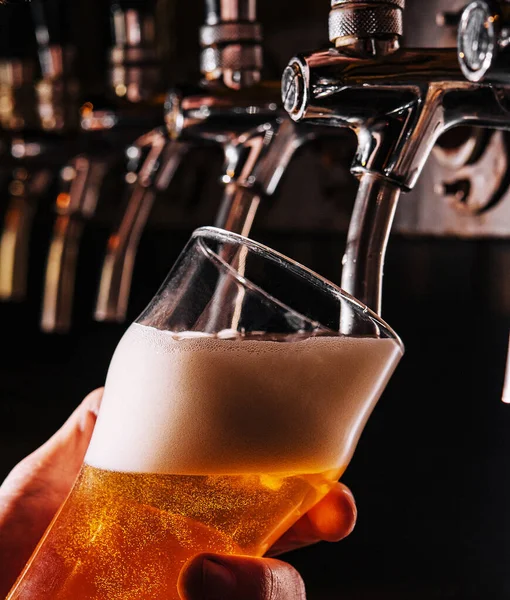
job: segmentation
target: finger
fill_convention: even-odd
[[[313,507],[290,528],[273,546],[268,552],[268,556],[276,556],[282,553],[321,541],[336,542],[348,536],[354,528],[357,516],[357,511],[354,497],[348,488],[341,483],[336,483],[332,489],[318,504]]]
[[[202,554],[192,559],[184,568],[179,577],[178,588],[181,598],[187,600],[305,600],[306,596],[303,582],[298,572],[291,566],[278,560],[247,557],[209,554]]]

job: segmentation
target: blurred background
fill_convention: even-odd
[[[126,320],[117,324],[94,319],[100,274],[109,239],[126,202],[127,146],[142,134],[163,123],[163,100],[166,90],[177,83],[200,81],[198,28],[204,21],[204,4],[198,0],[121,1],[93,0],[44,0],[42,16],[27,3],[0,6],[0,156],[0,288],[0,478],[55,431],[88,392],[104,383],[109,361],[119,339],[155,293],[194,228],[213,223],[222,197],[222,153],[217,147],[196,145],[189,151],[169,185],[157,193],[136,254]],[[462,149],[473,132],[465,131],[443,142],[444,153],[432,157],[415,191],[401,199],[386,261],[382,315],[403,338],[407,352],[366,428],[344,480],[358,498],[359,520],[355,532],[345,541],[292,552],[286,558],[302,572],[310,599],[380,600],[497,599],[510,595],[510,408],[501,402],[510,327],[510,216],[506,177],[507,133],[484,141],[484,150],[503,158],[503,164],[483,163],[482,187],[491,188],[487,205],[501,211],[496,218],[490,211],[469,211],[460,178],[446,181],[443,172],[454,169],[444,156]],[[306,144],[290,164],[275,195],[262,200],[251,235],[338,283],[348,223],[358,182],[348,173],[355,146],[355,137],[348,133]],[[264,28],[264,78],[277,80],[295,52],[327,46],[328,0],[259,0],[258,17]],[[130,97],[121,74],[115,72],[113,15],[119,6],[154,15],[154,54],[145,55],[136,72],[148,94]],[[76,265],[72,308],[63,326],[42,315],[48,307],[48,260],[57,260],[59,235],[71,228]],[[438,25],[437,14],[448,10],[452,16],[464,3],[407,0],[406,44],[413,46],[455,45],[455,28]],[[96,199],[70,211],[65,169],[70,163],[79,172],[76,155],[91,169],[99,160]],[[18,248],[17,265],[26,263],[25,286],[8,270],[17,236],[25,236],[27,246]],[[125,126],[109,128],[104,119],[122,113]],[[88,129],[82,122],[90,114]]]

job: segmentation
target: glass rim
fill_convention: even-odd
[[[330,294],[340,300],[346,300],[355,305],[359,310],[387,332],[389,337],[396,341],[403,353],[405,348],[401,338],[389,324],[371,309],[359,300],[332,282],[309,268],[279,252],[263,244],[245,236],[216,227],[210,226],[204,226],[194,230],[190,239],[214,239],[220,241],[231,241],[244,246],[254,251],[260,255],[268,255],[281,265],[317,286],[325,292]],[[241,285],[263,294],[270,299],[282,305],[282,302],[241,274],[236,268],[229,264],[210,248],[206,250],[213,255],[223,267],[227,269]],[[313,321],[318,323],[322,327],[342,337],[342,333],[325,326],[318,321]],[[287,307],[308,321],[312,321],[291,307]]]

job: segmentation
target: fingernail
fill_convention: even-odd
[[[103,395],[103,390],[96,390],[91,394],[88,409],[97,417],[99,413]]]
[[[234,574],[228,567],[221,563],[211,559],[204,559],[202,567],[202,583],[203,587],[202,594],[204,600],[225,600],[232,596],[236,587],[236,578]]]
[[[346,536],[351,534],[354,529],[356,524],[357,518],[357,506],[353,494],[347,487],[344,491],[344,496],[349,508],[352,512],[353,519],[350,528],[346,532]]]

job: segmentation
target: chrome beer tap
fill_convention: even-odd
[[[71,326],[74,294],[74,287],[80,243],[85,224],[95,216],[105,179],[117,171],[116,166],[125,161],[125,149],[144,131],[157,122],[162,109],[163,96],[159,96],[160,82],[160,64],[156,50],[153,14],[115,2],[111,8],[114,39],[110,53],[109,81],[108,86],[115,101],[108,101],[105,106],[96,106],[91,102],[83,102],[80,111],[80,132],[77,139],[78,152],[60,172],[60,188],[55,201],[56,218],[46,268],[41,325],[46,332],[67,332]]]
[[[275,82],[261,80],[262,60],[262,33],[256,22],[256,0],[240,2],[210,0],[207,4],[206,24],[201,30],[202,58],[202,71],[218,97],[211,104],[199,97],[189,96],[170,100],[167,115],[171,123],[189,124],[191,136],[194,128],[207,128],[210,119],[213,124],[216,119],[224,122],[224,130],[215,134],[223,148],[225,159],[222,181],[225,185],[225,192],[214,225],[248,236],[260,201],[274,194],[295,152],[307,142],[328,134],[327,130],[311,126],[296,125],[286,114],[281,105],[281,100],[274,97]],[[224,86],[233,91],[221,94]],[[248,93],[242,93],[247,85],[251,85]],[[232,100],[228,107],[224,95]],[[236,36],[245,43],[236,43]]]
[[[260,128],[258,139],[265,140],[271,133],[263,129],[268,121],[277,116],[278,86],[259,86],[262,58],[260,25],[255,21],[255,0],[223,0],[219,2],[206,0],[206,24],[201,30],[202,55],[201,59],[202,83],[192,88],[173,89],[168,95],[165,107],[165,127],[155,129],[144,139],[150,139],[147,157],[140,167],[140,172],[119,225],[110,237],[103,266],[95,315],[98,320],[121,321],[125,319],[134,263],[139,240],[148,218],[156,193],[166,190],[179,166],[191,147],[197,145],[218,145],[223,148],[231,167],[237,165],[239,154],[226,147],[241,136],[256,138],[256,129]],[[142,142],[133,146],[133,154],[141,151]]]
[[[155,170],[149,165],[145,170],[139,190],[134,193],[118,229],[112,234],[103,268],[96,312],[97,319],[121,321],[125,319],[134,261],[140,235],[146,223],[155,194],[164,191],[190,147],[197,145],[217,145],[223,150],[224,166],[221,180],[225,187],[224,196],[216,218],[215,225],[245,235],[249,234],[261,198],[273,195],[294,153],[305,143],[321,135],[333,135],[335,131],[293,123],[282,109],[278,83],[262,80],[262,29],[256,18],[256,0],[205,0],[205,23],[200,30],[202,83],[194,88],[176,88],[168,94],[164,113],[169,142]],[[159,131],[153,135],[160,148],[163,133]]]
[[[19,31],[25,32],[26,39],[16,40],[14,47],[19,46],[20,56],[11,56],[3,59],[0,65],[0,124],[2,128],[5,148],[4,167],[10,171],[5,190],[6,204],[0,238],[0,298],[7,300],[21,300],[25,298],[27,282],[29,246],[34,216],[42,200],[48,192],[55,178],[54,173],[67,159],[72,149],[72,142],[66,135],[73,127],[71,115],[76,93],[76,83],[64,77],[64,68],[70,57],[59,44],[51,44],[47,29],[43,27],[39,2],[24,7],[14,7],[10,18],[23,20]],[[35,59],[39,50],[39,66]]]
[[[177,140],[170,142],[163,120],[163,111],[161,105],[153,129],[140,131],[138,138],[133,140],[125,150],[128,163],[127,171],[125,175],[127,200],[114,229],[109,236],[104,256],[94,316],[97,321],[123,322],[126,314],[132,275],[138,244],[158,190],[167,188],[188,149],[188,144]],[[123,70],[118,68],[113,71],[112,81],[117,94],[121,91],[129,97],[130,87],[145,73],[145,69],[141,70],[138,77],[131,77],[131,83],[124,81]],[[118,50],[112,54],[114,63],[117,57],[124,54]],[[129,26],[124,37],[136,37],[137,34],[128,34]],[[114,24],[119,22],[114,19]]]
[[[488,3],[475,1],[462,13],[459,31],[459,49],[410,49],[400,47],[404,0],[332,0],[329,22],[330,40],[336,47],[296,56],[289,63],[282,78],[282,94],[285,108],[293,120],[352,129],[357,134],[358,144],[351,171],[360,181],[349,230],[346,250],[343,260],[342,287],[380,314],[384,256],[399,196],[413,188],[435,143],[444,132],[459,125],[471,125],[479,127],[510,129],[509,89],[503,80],[500,68],[487,68],[486,75],[466,77],[469,68],[477,73],[488,63],[491,45],[484,42],[485,32],[506,15],[506,3],[496,3],[501,10],[497,17],[494,8],[480,21],[479,7]],[[350,328],[348,315],[343,327]],[[504,46],[502,35],[500,46]]]
[[[158,189],[166,188],[187,152],[187,145],[179,142],[169,144],[165,129],[161,127],[153,130],[142,136],[127,148],[127,154],[132,164],[126,175],[128,186],[128,200],[118,225],[109,237],[102,267],[94,318],[100,321],[122,322],[126,315],[133,269],[139,240],[148,218]]]
[[[506,0],[498,2],[482,0],[476,0],[468,5],[461,14],[458,33],[458,50],[460,66],[467,79],[473,82],[492,82],[505,86],[505,92],[501,92],[506,106],[507,94],[506,90],[510,84],[510,5]],[[507,357],[507,363],[502,395],[503,402],[510,403],[510,336]]]
[[[37,123],[35,90],[33,83],[36,67],[32,59],[10,58],[0,61],[0,123],[3,133],[2,138],[2,190],[6,204],[0,237],[0,299],[5,300],[21,300],[25,297],[28,260],[28,243],[37,199],[46,187],[50,177],[48,172],[39,185],[32,189],[32,171],[25,160],[26,144],[23,138],[23,129],[27,120],[32,127]],[[38,156],[41,147],[37,145],[33,149]]]

